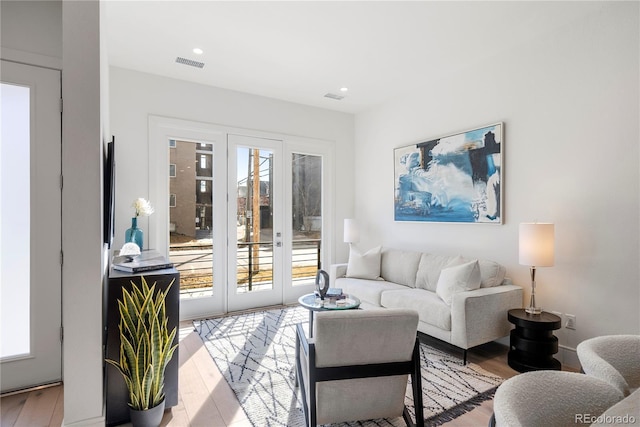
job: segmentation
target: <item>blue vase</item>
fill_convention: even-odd
[[[132,242],[138,245],[141,251],[143,248],[144,235],[143,230],[137,227],[137,217],[133,217],[132,220],[131,228],[127,229],[125,233],[125,243]]]

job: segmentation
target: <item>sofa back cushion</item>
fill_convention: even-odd
[[[422,253],[413,251],[406,251],[388,248],[384,248],[382,252],[380,275],[384,280],[398,284],[414,288],[416,287],[416,277]]]
[[[421,256],[416,277],[416,287],[435,292],[440,274],[441,270],[449,266],[465,262],[459,257],[448,256],[423,253]]]

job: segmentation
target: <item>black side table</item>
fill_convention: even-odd
[[[561,370],[561,363],[552,356],[558,352],[558,339],[553,335],[553,331],[561,328],[561,318],[545,311],[540,314],[529,314],[523,309],[513,309],[508,311],[508,319],[515,327],[510,334],[510,350],[508,354],[508,365],[516,371],[523,372],[537,370]]]

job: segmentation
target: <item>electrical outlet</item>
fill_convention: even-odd
[[[565,327],[568,329],[576,330],[576,316],[571,314],[566,314],[566,320]]]

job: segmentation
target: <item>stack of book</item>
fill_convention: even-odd
[[[161,255],[156,251],[144,251],[139,255],[134,257],[124,256],[116,256],[113,258],[112,265],[115,270],[131,273],[137,273],[141,272],[173,268],[173,263],[169,262],[165,257]]]

